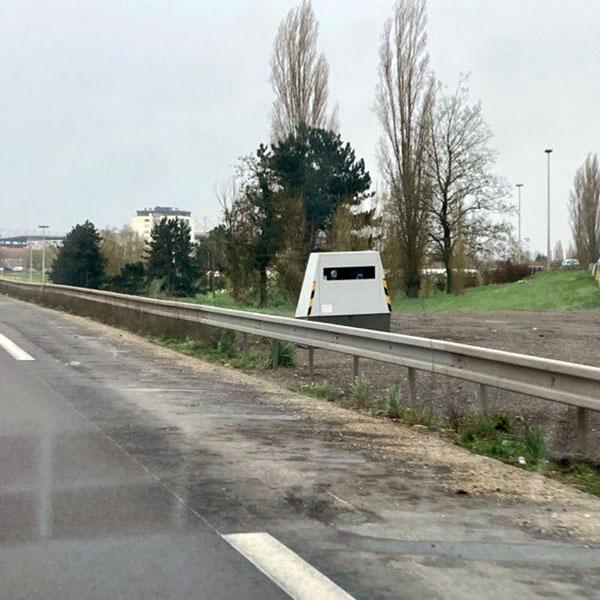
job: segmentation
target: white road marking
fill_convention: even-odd
[[[223,535],[224,539],[247,559],[295,600],[353,600],[353,598],[328,578],[276,539],[267,533],[240,533]]]
[[[0,332],[0,347],[4,348],[14,359],[21,361],[31,361],[36,360],[24,350],[11,340],[2,334]]]

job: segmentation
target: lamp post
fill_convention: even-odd
[[[46,246],[45,242],[46,230],[50,227],[47,225],[38,225],[38,228],[42,230],[42,285],[46,284],[45,283],[45,252]]]
[[[33,269],[32,262],[33,264],[32,257],[32,243],[30,238],[28,236],[29,256],[29,282],[31,283],[33,280]]]
[[[551,265],[551,242],[550,238],[551,234],[551,219],[550,190],[550,155],[554,149],[546,149],[545,152],[547,155],[547,270],[550,271]]]
[[[521,189],[524,184],[519,182],[516,186],[518,190],[518,244],[519,258],[521,261],[522,255],[522,247],[521,224]]]

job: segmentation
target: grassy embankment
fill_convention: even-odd
[[[457,296],[438,293],[425,298],[413,299],[397,299],[393,304],[394,309],[400,311],[420,311],[443,312],[466,311],[510,311],[517,310],[532,311],[589,309],[600,308],[600,290],[586,270],[562,270],[561,271],[541,272],[514,283],[483,286],[466,289],[463,294]]]
[[[532,311],[590,309],[600,309],[600,289],[585,270],[565,270],[563,271],[541,272],[516,283],[490,285],[466,289],[462,295],[450,295],[443,293],[437,293],[416,299],[395,298],[393,302],[394,311],[454,312],[459,311],[512,311],[517,310]],[[258,308],[254,306],[235,302],[227,292],[221,291],[213,295],[199,295],[192,299],[185,300],[220,307],[293,316],[295,307],[294,303],[281,300],[273,302],[266,308]]]

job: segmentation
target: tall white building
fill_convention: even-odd
[[[154,225],[164,218],[171,220],[176,218],[187,223],[190,227],[191,232],[190,235],[192,243],[195,239],[195,231],[194,222],[190,211],[181,210],[173,207],[156,206],[156,207],[136,211],[136,215],[131,218],[130,227],[134,231],[148,243],[150,240],[150,235]]]

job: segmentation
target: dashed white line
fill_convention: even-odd
[[[289,595],[296,600],[354,600],[351,596],[320,572],[276,539],[267,533],[238,533],[221,536],[233,547]]]
[[[31,361],[36,360],[24,350],[11,340],[2,334],[0,332],[0,346],[7,352],[15,359],[21,361]]]

